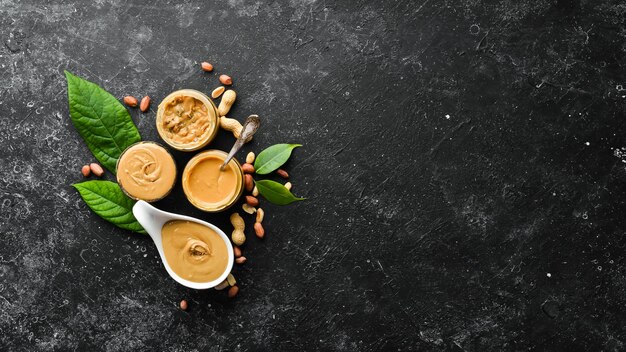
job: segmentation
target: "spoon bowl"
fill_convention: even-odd
[[[156,246],[164,266],[169,275],[176,281],[184,286],[195,289],[207,289],[212,288],[224,281],[232,269],[234,258],[234,254],[232,245],[227,235],[215,225],[209,223],[192,217],[166,212],[158,209],[143,200],[139,200],[133,207],[133,214],[137,220],[151,237]],[[215,280],[207,282],[195,282],[187,280],[179,276],[173,271],[168,263],[164,253],[162,235],[162,229],[165,224],[173,220],[180,220],[194,222],[205,226],[216,232],[226,244],[228,255],[228,263],[224,272]]]

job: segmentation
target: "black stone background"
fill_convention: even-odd
[[[352,1],[293,0],[289,1],[26,1],[0,0],[0,208],[0,349],[8,351],[245,351],[277,350],[370,351],[413,350],[486,351],[514,350],[625,351],[626,264],[625,259],[626,144],[624,140],[626,97],[626,7],[623,1],[448,0]],[[156,105],[169,92],[185,87],[211,92],[220,73],[232,75],[238,98],[231,115],[241,120],[254,112],[263,118],[263,128],[245,152],[282,142],[303,143],[286,166],[297,194],[309,200],[282,208],[265,203],[267,236],[262,242],[248,231],[247,263],[234,269],[242,291],[232,300],[224,292],[187,290],[168,277],[149,238],[116,228],[93,214],[69,185],[81,181],[80,166],[94,160],[69,120],[64,68],[97,83],[117,97],[150,95],[154,102],[148,114],[130,109],[144,140],[159,140],[154,124]],[[156,206],[211,221],[228,231],[227,214],[207,215],[190,206],[179,187]],[[228,150],[234,139],[222,131],[211,147]],[[201,73],[198,63],[207,60],[215,64],[214,74]],[[192,154],[174,153],[181,170]],[[187,313],[177,309],[181,298],[190,301]]]

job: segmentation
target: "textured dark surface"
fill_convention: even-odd
[[[316,1],[148,1],[129,5],[125,1],[59,2],[0,0],[0,210],[0,350],[119,351],[329,350],[364,351],[421,350],[480,351],[521,350],[626,350],[626,237],[626,144],[624,140],[626,100],[626,7],[623,1]],[[93,159],[68,118],[64,68],[101,85],[116,96],[149,94],[155,103],[148,114],[130,111],[144,139],[159,140],[154,124],[156,104],[173,89],[194,88],[210,93],[220,72],[232,75],[239,98],[230,116],[240,119],[255,112],[265,120],[260,134],[245,148],[257,151],[278,142],[303,143],[287,166],[296,193],[310,200],[283,208],[265,203],[267,237],[262,242],[248,232],[247,263],[234,269],[242,290],[236,299],[228,299],[224,292],[187,290],[168,277],[149,238],[120,230],[92,214],[69,184],[81,181],[80,167]],[[191,207],[179,188],[156,206],[209,220],[228,231],[227,214],[207,215]],[[208,59],[217,66],[214,74],[201,73],[197,63]],[[221,132],[214,147],[228,149],[233,139]],[[181,169],[192,154],[175,153]],[[183,297],[191,303],[186,313],[176,307]]]

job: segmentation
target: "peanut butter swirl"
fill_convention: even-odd
[[[162,147],[155,143],[147,142],[143,142],[134,145],[129,148],[123,153],[118,162],[117,173],[118,182],[128,195],[136,199],[140,199],[148,201],[158,200],[168,194],[174,185],[176,174],[176,167],[173,159],[169,153]]]
[[[224,273],[228,264],[228,254],[226,245],[223,239],[214,231],[210,228],[201,224],[195,222],[178,220],[174,220],[166,223],[163,227],[162,232],[163,248],[166,260],[171,269],[178,275],[187,280],[195,282],[209,282],[215,280]]]

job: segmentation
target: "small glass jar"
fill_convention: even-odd
[[[116,164],[116,175],[119,186],[126,195],[135,200],[143,200],[147,202],[154,202],[164,198],[171,192],[174,187],[177,175],[177,168],[173,157],[166,148],[156,142],[146,141],[131,144],[120,156]]]
[[[158,133],[165,142],[173,148],[182,151],[196,151],[208,145],[215,137],[219,128],[219,118],[217,109],[211,99],[206,95],[199,91],[191,89],[183,89],[171,93],[159,104],[156,117],[156,125]]]
[[[219,150],[208,150],[195,155],[187,164],[183,172],[182,179],[183,190],[188,200],[197,208],[207,212],[219,212],[229,208],[241,197],[244,188],[244,184],[243,180],[244,176],[240,163],[234,158],[230,160],[223,171],[219,169],[227,156],[226,152]]]

